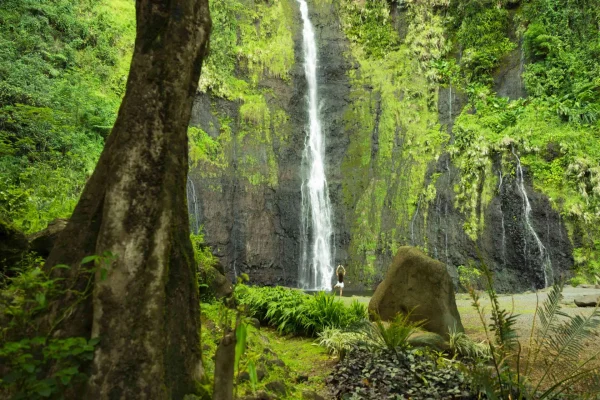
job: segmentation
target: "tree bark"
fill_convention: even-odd
[[[225,333],[217,348],[215,356],[215,370],[214,377],[213,400],[233,400],[234,366],[235,357],[236,337],[235,332],[230,331]]]
[[[207,0],[136,0],[137,32],[133,57],[125,95],[114,127],[94,172],[89,180],[69,222],[47,260],[46,267],[61,264],[71,265],[71,270],[56,270],[66,285],[82,291],[90,278],[78,264],[84,256],[109,252],[118,258],[110,264],[105,280],[97,270],[93,278],[93,295],[80,303],[64,319],[61,311],[74,300],[68,295],[54,306],[51,315],[61,321],[53,332],[55,336],[100,337],[91,368],[91,375],[85,389],[85,397],[80,392],[78,398],[109,399],[181,399],[185,394],[194,392],[196,383],[203,375],[200,353],[198,289],[189,229],[185,192],[188,164],[187,128],[200,74],[202,60],[206,53],[211,24]]]

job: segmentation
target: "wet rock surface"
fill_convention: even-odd
[[[368,284],[381,282],[394,255],[384,237],[394,236],[394,245],[412,245],[424,248],[431,257],[445,263],[454,283],[458,282],[457,267],[473,261],[484,262],[494,271],[496,288],[502,292],[516,292],[542,288],[548,280],[567,274],[573,265],[573,249],[565,224],[546,196],[535,189],[530,171],[523,167],[523,185],[532,208],[527,225],[523,197],[515,174],[516,160],[510,165],[496,160],[488,180],[503,178],[501,183],[477,212],[483,227],[475,241],[465,233],[466,216],[456,208],[456,187],[461,184],[461,173],[447,153],[429,162],[423,187],[427,186],[435,175],[435,198],[427,205],[419,204],[412,214],[401,215],[392,208],[392,197],[403,188],[392,188],[379,217],[381,235],[375,250],[368,253],[354,245],[353,219],[367,216],[354,214],[357,204],[349,204],[344,191],[348,178],[342,169],[355,127],[346,126],[354,93],[348,75],[360,75],[360,68],[349,55],[348,42],[341,29],[337,4],[308,1],[309,13],[314,27],[318,49],[318,75],[320,107],[326,144],[326,170],[333,213],[335,249],[335,265],[351,261],[365,266],[367,258],[373,259],[374,277]],[[290,120],[278,129],[286,131],[283,140],[270,127],[272,140],[261,144],[251,143],[243,134],[240,122],[240,104],[199,93],[194,106],[191,124],[202,128],[212,137],[219,136],[224,118],[230,121],[232,139],[235,143],[224,174],[213,175],[200,170],[191,170],[191,177],[198,191],[200,224],[204,226],[206,242],[220,259],[229,280],[245,271],[255,284],[296,286],[301,253],[301,167],[306,131],[306,81],[304,76],[301,25],[296,1],[290,0],[296,22],[293,27],[295,63],[290,72],[290,79],[263,78],[258,86],[269,92],[267,102],[269,107],[284,110]],[[494,74],[494,87],[498,94],[513,99],[526,96],[521,77],[523,66],[522,47],[516,37],[511,37],[517,46],[502,61]],[[442,129],[446,129],[452,141],[454,121],[467,105],[467,95],[454,87],[437,87],[437,116]],[[253,185],[241,177],[242,157],[252,157],[266,166],[266,153],[273,151],[277,164],[277,183]],[[371,109],[373,116],[371,152],[377,152],[379,143],[378,90],[366,87],[362,92],[372,96]],[[395,28],[403,39],[408,28],[407,13],[405,7],[394,5],[391,14]],[[533,231],[547,251],[552,268],[550,278],[544,276],[544,260]],[[401,126],[396,133],[394,152],[396,158],[404,157]],[[398,163],[390,173],[402,175],[412,162],[408,159]],[[348,276],[348,287],[366,288],[359,276]],[[364,174],[374,174],[366,165]],[[372,176],[373,181],[385,178]]]

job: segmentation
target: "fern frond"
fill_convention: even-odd
[[[565,363],[567,368],[575,368],[580,371],[581,365],[578,366],[578,360],[584,349],[583,343],[593,335],[594,331],[600,324],[600,311],[597,306],[592,313],[586,317],[579,315],[573,317],[569,317],[569,320],[559,325],[552,325],[553,334],[548,339],[545,343],[545,347],[551,354],[551,359],[547,365],[544,374],[540,379],[536,387],[536,391],[547,376],[553,372],[553,368],[561,363]]]
[[[541,335],[544,336],[546,332],[548,332],[558,316],[566,316],[561,310],[561,302],[563,298],[562,292],[564,284],[561,280],[553,285],[538,314],[540,322]]]

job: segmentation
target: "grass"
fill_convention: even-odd
[[[279,381],[283,382],[287,388],[287,394],[283,396],[277,395],[281,399],[303,399],[303,391],[313,391],[326,398],[329,398],[325,382],[325,378],[331,371],[336,361],[328,355],[326,349],[314,344],[314,339],[288,335],[282,335],[272,328],[263,327],[257,329],[249,324],[248,329],[248,343],[246,352],[242,358],[240,372],[245,372],[248,360],[254,360],[257,371],[261,371],[265,374],[255,387],[256,391],[268,391],[267,386],[270,382]],[[222,335],[219,321],[222,320],[222,311],[217,304],[203,304],[201,306],[202,316],[202,346],[204,366],[209,376],[214,375],[214,356],[217,344]],[[238,387],[238,397],[242,398],[253,393],[250,381],[242,381]]]

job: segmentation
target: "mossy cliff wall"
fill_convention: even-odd
[[[540,34],[530,32],[534,23],[547,31],[555,16],[516,2],[458,2],[443,0],[411,0],[402,2],[334,0],[308,2],[319,51],[319,89],[326,144],[326,164],[335,224],[336,263],[347,264],[349,285],[366,286],[378,283],[398,246],[414,244],[448,265],[454,275],[457,266],[485,260],[497,272],[499,288],[526,289],[544,284],[543,269],[550,260],[554,277],[573,267],[573,253],[581,271],[594,271],[597,255],[598,154],[594,140],[598,134],[593,98],[588,106],[562,102],[561,110],[589,121],[573,121],[560,115],[543,90],[570,91],[556,70],[550,83],[537,64],[559,70],[551,45],[539,44]],[[306,121],[301,21],[296,0],[261,2],[221,0],[213,3],[215,26],[212,55],[203,72],[202,92],[198,95],[191,124],[192,177],[198,197],[199,220],[209,243],[230,275],[247,271],[254,283],[295,284],[300,254],[301,163]],[[523,188],[532,209],[527,216]],[[571,37],[555,37],[567,44]]]

